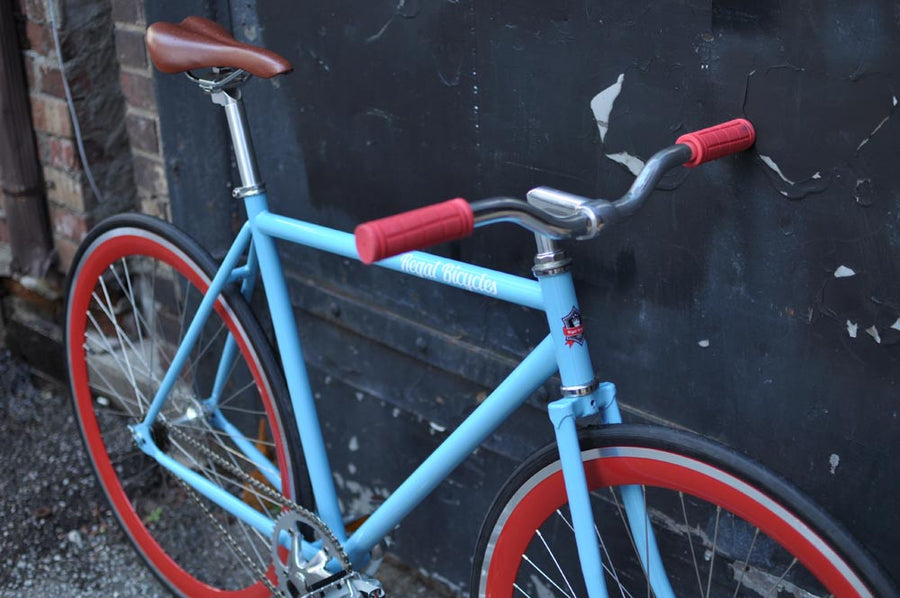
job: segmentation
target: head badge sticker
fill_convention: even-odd
[[[571,348],[575,342],[583,346],[584,338],[584,328],[581,319],[581,314],[577,307],[573,306],[570,312],[562,318],[564,335],[566,344]]]

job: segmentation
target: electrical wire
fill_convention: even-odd
[[[65,93],[66,99],[72,122],[77,146],[82,166],[92,190],[98,202],[102,202],[102,196],[97,186],[85,152],[79,121],[76,113],[71,90],[67,79],[58,32],[58,28],[54,6],[54,0],[47,0],[46,4],[51,23],[51,27],[62,81]]]

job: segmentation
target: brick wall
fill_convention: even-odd
[[[137,208],[145,213],[171,221],[171,216],[159,130],[159,121],[153,84],[152,66],[147,55],[144,37],[147,27],[142,0],[112,0],[112,16],[115,28],[115,42],[120,72],[119,76],[122,91],[126,100],[126,112],[125,121],[133,159],[133,167],[137,198]]]
[[[142,2],[135,0],[53,0],[67,79],[71,89],[89,166],[100,192],[100,198],[92,191],[77,149],[75,132],[66,101],[46,0],[16,0],[15,4],[31,104],[33,125],[47,190],[48,206],[60,270],[64,272],[68,267],[78,244],[93,224],[112,213],[135,209],[169,219],[168,196],[158,132],[158,121],[152,76],[143,40],[146,27]],[[4,241],[4,227],[0,224],[0,242]]]

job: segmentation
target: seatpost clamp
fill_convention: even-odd
[[[265,184],[261,183],[257,184],[232,188],[232,196],[236,199],[241,199],[250,196],[258,195],[266,192]]]

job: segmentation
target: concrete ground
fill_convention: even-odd
[[[79,437],[66,390],[57,383],[35,377],[28,367],[0,348],[0,521],[0,598],[57,597],[121,597],[168,596],[168,592],[144,565],[118,527],[93,476]],[[457,594],[388,557],[379,574],[389,597],[426,596],[440,598],[456,598]]]

